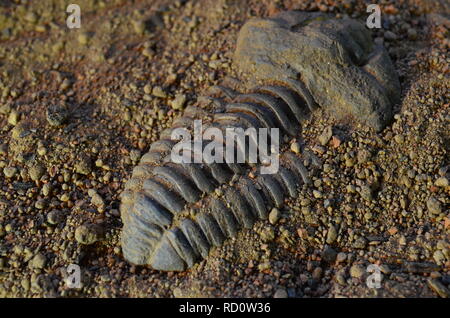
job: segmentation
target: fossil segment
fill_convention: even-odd
[[[371,40],[356,22],[349,20],[339,21],[326,18],[318,19],[318,14],[285,13],[273,19],[252,20],[242,28],[238,43],[237,54],[242,60],[239,64],[244,71],[254,73],[254,78],[264,82],[244,94],[222,86],[215,87],[215,97],[209,97],[214,106],[212,110],[206,111],[200,107],[188,106],[182,117],[174,121],[173,126],[161,133],[160,140],[152,144],[148,153],[144,155],[126,185],[121,197],[121,210],[123,223],[122,246],[124,257],[133,264],[148,265],[157,270],[181,271],[189,268],[207,255],[212,247],[221,245],[228,238],[234,237],[241,229],[251,228],[258,219],[265,220],[273,207],[282,207],[288,197],[297,197],[300,188],[309,184],[313,170],[321,165],[317,157],[304,150],[301,156],[287,150],[279,156],[279,168],[275,174],[263,174],[262,169],[266,164],[259,151],[256,165],[250,158],[249,144],[258,142],[254,136],[233,144],[234,153],[242,152],[244,163],[227,163],[224,153],[218,155],[222,163],[208,163],[194,153],[187,155],[194,163],[174,163],[170,153],[179,140],[171,140],[172,129],[182,127],[191,131],[195,130],[195,119],[203,120],[203,129],[212,127],[224,133],[228,128],[250,129],[279,128],[281,133],[279,143],[285,147],[284,136],[297,136],[303,122],[319,105],[342,115],[332,107],[344,107],[346,115],[366,115],[373,127],[381,128],[390,112],[390,100],[397,98],[395,84],[390,83],[393,72],[384,68],[391,62],[383,50],[373,48]],[[306,61],[314,51],[318,51],[326,70],[316,71],[317,60]],[[202,143],[194,142],[192,146],[201,145],[200,150],[206,150],[212,141],[203,136]],[[382,94],[371,104],[366,104],[372,93]],[[366,84],[376,85],[370,94],[362,90]],[[347,91],[333,91],[342,88],[335,83],[340,77],[344,77],[341,83]],[[227,144],[227,134],[223,138],[215,141],[223,145]],[[357,87],[349,86],[349,81],[359,79]],[[307,41],[301,39],[306,33],[312,38]],[[273,39],[272,28],[281,39]],[[328,80],[333,93],[324,85]],[[256,41],[250,44],[252,33]],[[351,103],[362,102],[356,106]]]
[[[134,264],[149,264],[153,269],[172,271],[183,270],[192,266],[197,260],[206,257],[211,247],[221,245],[226,238],[234,237],[240,229],[251,228],[257,219],[266,219],[271,207],[281,207],[288,196],[295,196],[299,186],[308,182],[308,172],[302,163],[301,159],[294,154],[284,154],[277,175],[261,174],[258,165],[250,165],[246,155],[244,164],[212,163],[173,163],[170,157],[171,147],[175,146],[175,141],[162,139],[152,144],[148,153],[142,157],[140,164],[134,169],[132,177],[127,183],[123,193],[121,209],[124,226],[122,237],[122,247],[125,258]],[[278,128],[287,135],[294,135],[309,110],[306,101],[289,88],[289,84],[255,88],[256,93],[233,95],[221,113],[217,113],[205,127],[216,127],[224,131],[226,127],[249,128]],[[248,147],[246,140],[243,145],[233,144],[235,153]],[[203,148],[211,141],[203,139]],[[252,178],[248,177],[253,170]],[[218,195],[216,189],[222,194]],[[225,139],[220,141],[226,143]]]

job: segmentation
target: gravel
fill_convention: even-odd
[[[303,123],[298,135],[289,137],[290,149],[300,154],[308,171],[312,170],[307,154],[311,151],[320,161],[320,168],[310,175],[312,184],[299,186],[299,198],[288,200],[269,221],[260,221],[220,247],[214,248],[207,259],[185,273],[160,273],[144,266],[134,266],[125,261],[121,249],[120,194],[136,163],[165,129],[212,86],[223,82],[243,92],[248,89],[234,65],[233,52],[240,27],[251,16],[269,14],[289,8],[311,11],[323,10],[364,20],[367,15],[365,3],[356,0],[348,8],[337,2],[283,1],[275,6],[259,1],[233,3],[210,10],[203,9],[212,1],[181,1],[172,5],[167,0],[137,1],[125,6],[106,3],[104,8],[86,2],[83,12],[97,12],[95,19],[87,14],[82,20],[82,33],[67,32],[51,25],[63,25],[64,3],[52,0],[52,7],[35,0],[11,6],[6,17],[9,31],[0,33],[1,46],[0,123],[0,297],[173,297],[175,289],[185,297],[374,297],[448,297],[450,258],[448,195],[449,166],[447,157],[449,88],[447,79],[448,55],[446,18],[438,13],[437,4],[430,8],[421,0],[416,5],[387,1],[383,28],[371,30],[376,42],[384,42],[399,74],[402,86],[402,99],[394,108],[394,117],[384,130],[377,133],[357,124],[350,118],[335,121],[321,108]],[[164,28],[137,34],[131,21],[146,21],[145,12],[151,12],[163,5]],[[86,279],[81,289],[69,289],[64,282],[64,269],[71,264],[79,264]],[[367,288],[364,279],[368,264],[379,264],[383,275],[382,288],[376,291]],[[25,13],[36,13],[36,23],[26,22]],[[38,34],[37,25],[50,26]]]

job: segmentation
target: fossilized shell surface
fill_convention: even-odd
[[[369,29],[360,22],[350,19],[335,19],[324,14],[289,11],[270,19],[255,18],[247,22],[240,31],[235,54],[235,62],[240,70],[251,80],[275,81],[287,78],[298,79],[303,82],[311,93],[316,103],[338,118],[350,118],[370,126],[379,131],[392,119],[392,107],[400,98],[400,86],[396,72],[384,47],[373,43]]]
[[[267,219],[271,207],[281,207],[287,197],[297,197],[299,188],[308,186],[310,173],[320,166],[319,160],[305,151],[300,155],[284,151],[280,156],[280,169],[274,175],[266,175],[260,172],[262,160],[255,166],[246,159],[244,163],[173,163],[170,154],[176,141],[170,139],[172,129],[178,127],[192,128],[194,120],[204,119],[204,128],[211,127],[224,131],[229,127],[242,128],[280,128],[282,141],[284,136],[295,136],[299,133],[303,120],[319,105],[339,116],[351,116],[366,122],[377,129],[381,129],[391,116],[392,102],[398,98],[398,83],[389,58],[383,48],[373,47],[369,32],[356,21],[324,18],[316,14],[306,14],[290,12],[269,20],[254,19],[244,26],[239,37],[237,53],[238,66],[256,82],[260,80],[266,82],[242,94],[224,89],[226,97],[212,98],[219,105],[211,112],[196,106],[187,107],[183,116],[174,122],[172,127],[161,133],[160,140],[153,143],[136,167],[121,196],[121,212],[124,225],[122,233],[122,249],[125,258],[132,263],[150,265],[154,270],[181,271],[191,267],[200,260],[207,257],[212,247],[219,246],[245,228],[251,228],[257,219]],[[203,140],[205,145],[211,141]]]

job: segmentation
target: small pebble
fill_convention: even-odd
[[[9,115],[7,120],[9,124],[13,126],[17,125],[17,124],[19,120],[20,115],[19,114],[16,110],[12,110]]]
[[[56,105],[51,105],[47,107],[46,114],[46,119],[50,126],[57,127],[63,125],[67,120],[69,116],[69,112],[68,111],[64,106]]]
[[[36,181],[40,180],[43,175],[44,175],[46,171],[45,167],[41,164],[36,164],[29,169],[29,174],[30,178],[34,181]]]
[[[49,212],[47,216],[47,222],[52,225],[56,225],[60,223],[64,220],[64,215],[62,211],[58,210],[53,210]]]
[[[347,254],[343,252],[341,252],[337,254],[336,260],[339,264],[340,263],[344,262],[347,258]]]
[[[298,142],[293,142],[291,145],[290,149],[292,149],[290,150],[297,154],[300,153],[300,146]]]
[[[430,214],[435,215],[439,215],[442,211],[441,203],[436,198],[432,197],[430,197],[427,201],[427,207]]]
[[[329,244],[331,244],[335,242],[337,238],[338,234],[336,228],[332,225],[330,225],[329,229],[328,229],[326,241]]]
[[[76,162],[75,166],[75,170],[76,172],[81,174],[86,175],[90,174],[92,167],[92,163],[91,159],[87,156],[83,156]]]
[[[273,225],[277,223],[280,217],[280,212],[277,208],[273,208],[269,214],[269,222]]]
[[[75,233],[75,240],[79,243],[85,245],[90,245],[100,240],[101,236],[101,229],[99,225],[93,224],[85,224],[76,228]]]
[[[354,278],[358,278],[358,279],[362,277],[366,272],[366,268],[364,266],[357,264],[359,265],[353,265],[350,269],[350,276]]]
[[[386,31],[384,34],[384,38],[389,41],[395,41],[397,39],[397,35],[394,33],[390,31]]]
[[[316,190],[313,190],[313,196],[318,199],[321,198],[323,197],[321,196],[323,196],[321,192]]]
[[[330,264],[335,262],[337,257],[337,252],[332,248],[328,246],[328,247],[325,248],[322,254],[322,258],[328,263],[330,263]]]
[[[88,43],[89,39],[89,35],[87,33],[83,32],[78,35],[78,42],[83,45],[86,45]]]
[[[277,289],[274,295],[274,298],[288,298],[288,294],[286,290],[287,289],[282,288],[278,288],[280,289]]]
[[[13,178],[16,174],[18,170],[16,167],[5,167],[3,170],[3,172],[5,176],[5,177],[9,178]]]
[[[327,126],[322,133],[318,138],[321,145],[324,146],[328,143],[331,138],[333,133],[332,128],[332,126]]]
[[[41,253],[38,253],[33,257],[29,263],[30,268],[36,269],[40,269],[44,268],[47,261],[46,257]]]
[[[167,96],[167,95],[160,86],[155,86],[152,91],[152,94],[157,97],[164,98],[168,97]]]
[[[448,187],[449,185],[449,180],[445,177],[441,177],[439,178],[435,181],[435,185],[438,187]]]
[[[183,109],[184,106],[186,102],[186,95],[182,94],[177,94],[174,100],[172,100],[171,105],[173,109],[178,110]]]

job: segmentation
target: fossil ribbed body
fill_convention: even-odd
[[[251,228],[257,219],[265,220],[273,207],[281,207],[288,197],[296,197],[303,186],[308,184],[314,167],[320,167],[319,159],[307,151],[302,151],[302,156],[286,150],[281,153],[279,171],[274,174],[261,174],[261,164],[238,163],[174,163],[171,159],[171,151],[177,141],[171,140],[172,129],[182,127],[192,130],[194,120],[202,120],[204,128],[214,127],[224,131],[227,127],[250,128],[280,128],[280,145],[287,149],[285,136],[295,136],[300,133],[301,124],[317,106],[316,99],[324,100],[324,95],[328,94],[338,101],[341,93],[346,104],[357,105],[348,109],[351,114],[369,114],[374,121],[373,127],[378,128],[388,120],[386,113],[374,108],[377,104],[389,110],[389,98],[395,85],[389,82],[392,74],[383,51],[373,51],[364,27],[351,23],[351,36],[346,35],[344,29],[335,28],[339,23],[320,20],[308,19],[308,14],[287,13],[275,19],[251,22],[238,42],[238,51],[246,62],[247,70],[253,70],[250,61],[258,67],[258,79],[269,84],[251,89],[249,93],[241,94],[224,87],[219,87],[223,98],[210,98],[216,102],[215,108],[206,110],[198,106],[188,106],[182,117],[174,121],[173,126],[162,133],[159,141],[152,144],[148,153],[144,155],[126,185],[122,197],[121,212],[124,225],[122,235],[122,249],[125,258],[132,263],[150,265],[153,269],[169,271],[181,271],[191,267],[198,261],[207,257],[211,248],[222,244],[226,238],[234,237],[242,228]],[[265,56],[261,46],[244,37],[257,34],[258,41],[273,41],[270,28],[277,27],[278,32],[290,32],[294,48],[302,47],[296,43],[295,33],[309,23],[317,40],[310,45],[318,45],[322,55],[318,58],[328,67],[334,67],[330,76],[337,88],[341,77],[348,83],[354,78],[365,85],[377,81],[375,89],[385,95],[371,105],[370,99],[372,92],[367,96],[355,86],[350,92],[329,92],[326,88],[321,92],[311,91],[311,87],[318,88],[326,77],[321,72],[305,68],[306,77],[293,74],[294,68],[283,62],[273,64],[273,58],[281,59],[286,57],[270,49]],[[340,54],[339,65],[329,64],[325,59],[332,59],[333,55],[322,53],[327,42],[323,39],[331,39],[332,49]],[[348,64],[347,55],[357,56],[351,58],[364,60],[366,71],[361,71],[358,66]],[[280,52],[287,52],[290,43],[279,43]],[[341,43],[352,37],[356,39],[349,47]],[[344,50],[356,50],[359,44],[362,48],[355,54]],[[287,74],[272,71],[286,68]],[[295,51],[290,50],[288,55],[295,59]],[[315,61],[311,61],[312,68],[317,67]],[[211,140],[203,140],[206,146]],[[275,78],[270,80],[272,72]],[[256,56],[253,63],[252,56]]]
[[[226,238],[234,237],[241,228],[251,228],[257,219],[266,219],[271,207],[281,207],[288,196],[295,197],[303,184],[308,184],[310,179],[309,173],[303,162],[317,164],[317,159],[311,153],[308,157],[301,158],[292,152],[281,154],[278,174],[261,174],[257,166],[246,164],[219,163],[207,164],[188,163],[184,164],[176,164],[171,161],[170,153],[175,142],[170,139],[171,128],[162,134],[162,138],[151,146],[149,151],[134,170],[133,175],[122,195],[122,216],[124,224],[122,239],[124,257],[134,264],[149,264],[153,269],[179,271],[191,267],[196,261],[207,256],[211,247],[221,245]],[[285,136],[298,134],[300,124],[307,116],[308,112],[316,107],[308,92],[301,83],[292,81],[284,86],[267,86],[256,89],[251,93],[232,96],[231,101],[224,103],[223,112],[218,112],[209,116],[200,108],[192,106],[188,107],[183,116],[175,122],[172,128],[182,127],[191,128],[195,119],[202,119],[206,124],[224,130],[228,127],[252,128],[279,128]],[[203,140],[203,144],[208,144],[211,140]]]

